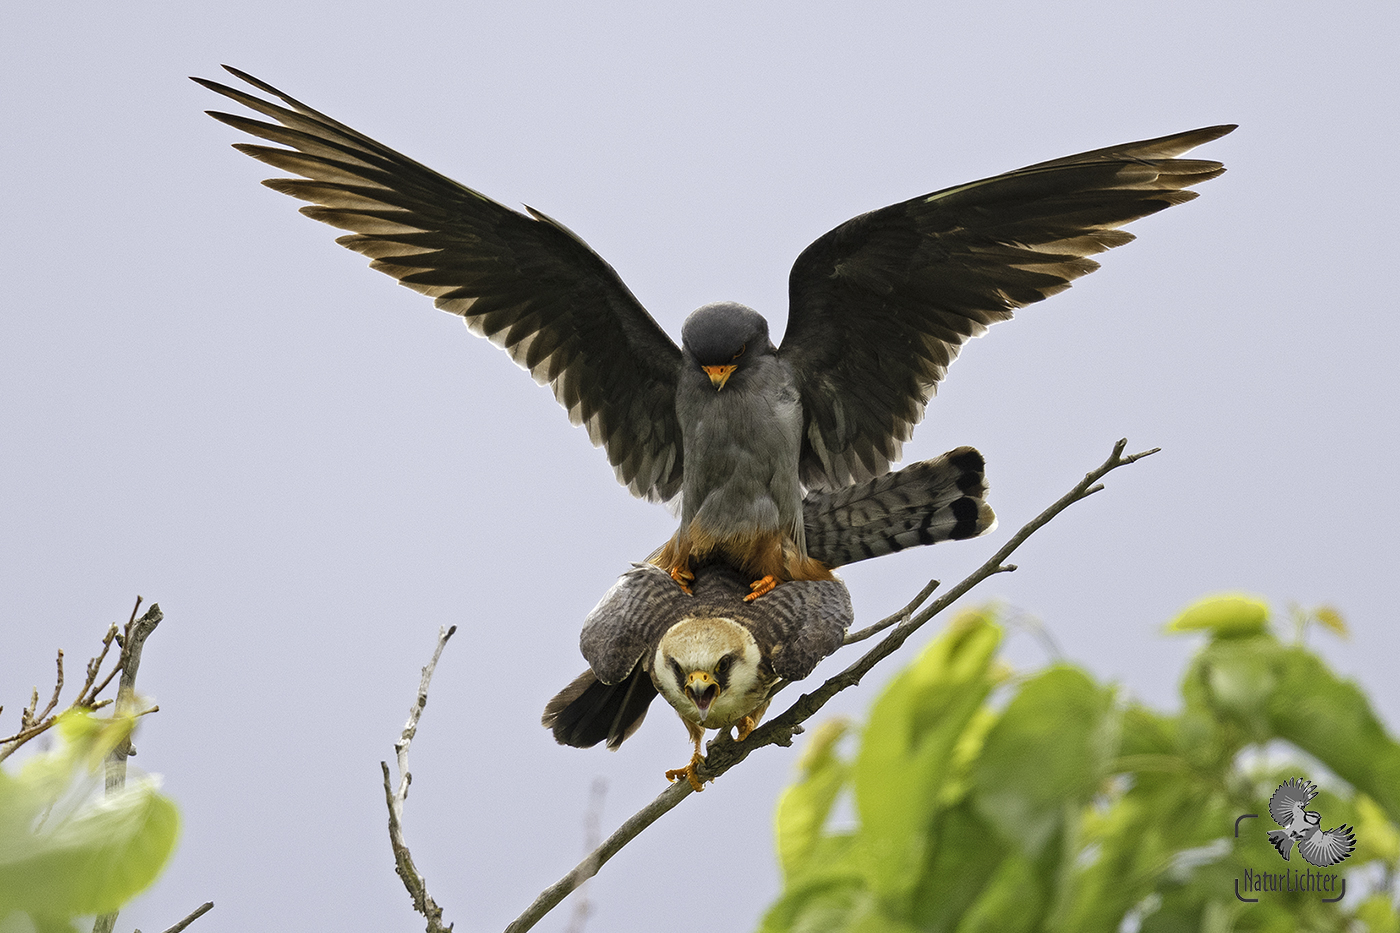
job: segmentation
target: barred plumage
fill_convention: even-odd
[[[980,536],[996,528],[996,515],[984,500],[988,491],[982,454],[972,447],[960,447],[931,460],[926,460],[866,482],[831,492],[809,491],[803,505],[808,554],[834,568],[912,547]]]

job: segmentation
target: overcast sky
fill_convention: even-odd
[[[1068,656],[1151,703],[1171,704],[1192,641],[1163,638],[1159,626],[1202,594],[1243,589],[1275,605],[1334,603],[1355,630],[1350,643],[1315,633],[1313,642],[1400,726],[1395,382],[1400,10],[1395,4],[1049,3],[887,4],[876,14],[833,3],[706,4],[707,13],[664,13],[659,4],[248,2],[233,4],[12,4],[0,34],[0,314],[0,592],[8,608],[0,649],[0,733],[10,732],[31,686],[50,689],[54,649],[66,649],[71,684],[109,621],[124,620],[138,592],[167,613],[146,651],[139,683],[163,708],[140,732],[138,765],[161,774],[185,814],[183,842],[167,875],[118,925],[161,930],[207,898],[218,904],[193,929],[418,929],[389,857],[378,762],[389,757],[439,625],[456,623],[415,748],[406,828],[419,866],[458,931],[498,930],[581,857],[590,783],[606,778],[605,832],[654,796],[689,753],[684,728],[663,703],[620,752],[559,748],[537,721],[546,701],[584,667],[576,643],[581,620],[619,573],[675,530],[665,510],[631,499],[561,408],[498,350],[333,242],[334,231],[296,214],[296,203],[257,184],[270,170],[228,148],[240,136],[200,111],[233,106],[186,80],[229,62],[507,205],[530,204],[567,224],[608,260],[671,335],[694,306],[728,298],[759,308],[782,333],[788,268],[808,242],[855,214],[947,186],[1078,151],[1228,121],[1242,128],[1199,152],[1230,167],[1196,201],[1133,225],[1138,241],[1103,257],[1104,269],[968,346],[905,454],[909,461],[969,443],[984,451],[1000,529],[991,537],[883,558],[845,573],[861,621],[891,612],[931,577],[957,580],[1107,455],[1116,438],[1163,453],[1111,476],[1107,490],[1054,521],[974,596],[1043,622]],[[699,915],[745,930],[777,892],[770,814],[797,752],[771,747],[684,804],[608,864],[591,889],[593,931],[674,928]],[[827,708],[860,717],[895,665]],[[1024,633],[1007,647],[1013,664],[1033,668],[1047,654]],[[564,929],[570,902],[540,929]]]

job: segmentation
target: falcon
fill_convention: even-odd
[[[742,742],[756,726],[780,682],[805,679],[822,659],[840,647],[853,616],[849,593],[839,580],[791,581],[755,603],[743,573],[726,561],[710,560],[695,567],[691,596],[676,586],[668,572],[653,564],[637,564],[623,576],[585,620],[579,646],[590,667],[548,703],[541,720],[560,744],[587,748],[604,741],[614,750],[640,726],[651,702],[660,693],[679,714],[695,747],[688,765],[665,772],[669,780],[686,779],[696,791],[704,789],[697,770],[705,731],[734,729]],[[995,528],[996,518],[984,498],[987,492],[982,455],[971,447],[964,447],[835,493],[810,492],[803,501],[803,523],[809,556],[832,568],[915,546],[974,537]]]
[[[1235,129],[1220,125],[1068,156],[917,197],[855,217],[823,235],[800,254],[789,275],[789,324],[778,346],[759,312],[731,301],[705,305],[685,319],[678,347],[634,297],[614,270],[567,227],[531,207],[517,212],[422,165],[237,69],[228,72],[275,101],[202,78],[192,80],[272,121],[210,110],[213,118],[269,143],[235,143],[235,148],[296,178],[274,178],[263,184],[307,202],[303,214],[348,231],[337,241],[493,341],[544,384],[607,456],[619,480],[637,497],[678,504],[680,527],[649,559],[685,588],[699,563],[721,560],[749,578],[750,600],[787,581],[833,579],[804,536],[803,501],[805,491],[833,492],[886,474],[964,342],[1099,267],[1090,256],[1133,240],[1122,225],[1197,196],[1189,188],[1224,172],[1221,163],[1177,157]]]
[[[1305,809],[1318,792],[1316,785],[1298,778],[1291,778],[1276,789],[1269,801],[1270,816],[1284,829],[1269,831],[1268,837],[1284,860],[1290,860],[1291,851],[1296,840],[1298,853],[1309,863],[1320,868],[1336,865],[1350,856],[1355,846],[1355,837],[1352,828],[1345,825],[1324,831],[1320,828],[1321,813]]]

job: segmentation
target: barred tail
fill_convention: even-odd
[[[995,529],[996,516],[984,499],[987,492],[983,456],[974,448],[963,447],[869,481],[832,492],[812,492],[803,500],[807,553],[832,568],[916,546],[975,537]]]

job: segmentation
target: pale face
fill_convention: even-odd
[[[731,618],[687,618],[675,625],[663,636],[654,655],[651,676],[659,691],[683,718],[704,728],[722,729],[734,725],[754,711],[762,703],[775,678],[760,675],[761,654],[750,632]]]

